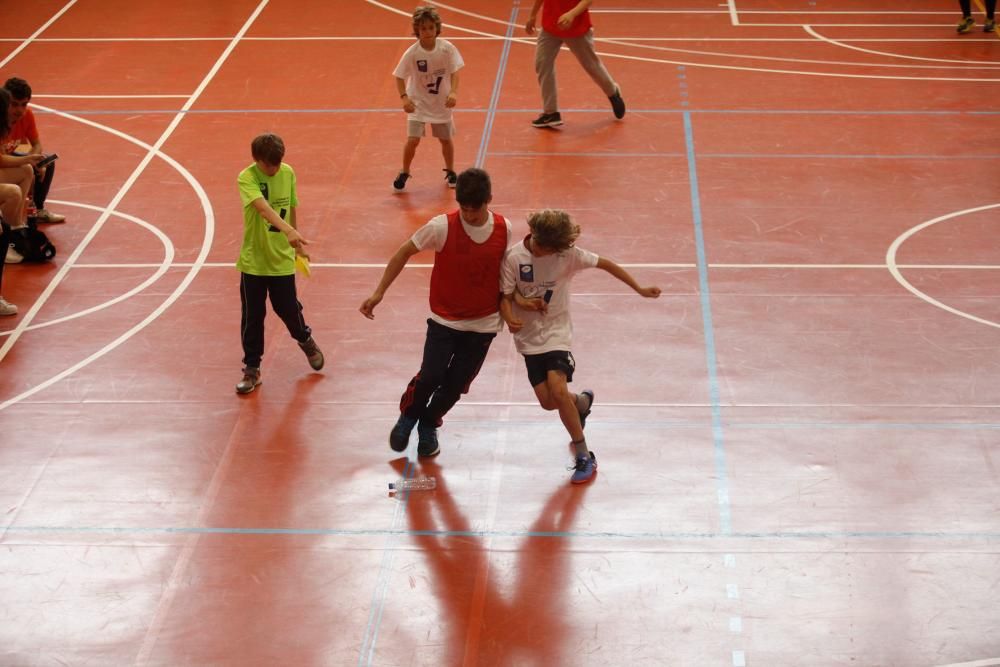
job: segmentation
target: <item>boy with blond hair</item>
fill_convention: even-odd
[[[597,469],[596,456],[588,449],[583,430],[594,401],[594,392],[588,389],[575,394],[567,388],[573,377],[575,362],[571,351],[572,329],[569,306],[570,287],[573,276],[580,271],[595,267],[608,272],[644,297],[657,298],[662,291],[656,286],[643,287],[622,267],[611,260],[575,246],[580,230],[567,213],[560,210],[542,210],[528,216],[530,234],[507,251],[501,270],[501,315],[514,335],[516,348],[524,356],[529,380],[541,407],[547,410],[558,410],[562,422],[570,436],[575,458],[571,482],[575,484],[591,481]]]

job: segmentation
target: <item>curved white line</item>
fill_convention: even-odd
[[[736,66],[653,58],[598,51],[599,56],[624,60],[725,70],[835,78],[912,81],[976,82],[980,83],[1000,81],[1000,78],[930,77],[840,73],[830,72],[817,72]],[[528,45],[534,45],[534,38],[509,38],[451,24],[448,28],[471,34]],[[436,3],[437,7],[507,26],[518,24],[473,13],[440,3]],[[391,12],[409,17],[412,13],[394,8],[376,0],[364,0],[369,4],[379,7]],[[599,42],[611,42],[606,39],[594,39]]]
[[[895,261],[898,250],[904,242],[917,233],[933,225],[959,216],[996,208],[1000,208],[1000,204],[992,204],[953,212],[925,222],[915,226],[905,232],[895,239],[888,249],[886,256],[886,264],[893,277],[906,289],[919,298],[930,304],[956,315],[978,323],[1000,329],[1000,323],[984,319],[959,310],[945,304],[929,296],[915,287],[903,277]]]
[[[159,238],[164,247],[164,259],[157,267],[156,271],[144,281],[131,289],[111,299],[102,303],[66,316],[25,327],[25,332],[44,328],[59,324],[94,313],[126,300],[141,292],[154,283],[172,266],[175,253],[175,248],[170,240],[162,231],[145,221],[125,213],[115,211],[110,214],[130,221],[145,228]],[[71,206],[98,211],[104,211],[103,207],[79,203],[48,199],[48,203],[54,203],[64,206]],[[14,330],[0,331],[0,337],[9,335]]]
[[[931,58],[905,55],[888,52],[883,52],[854,46],[835,40],[826,37],[813,30],[812,26],[808,25],[802,25],[805,32],[822,41],[835,46],[868,54],[896,58],[929,62],[954,63],[967,65],[974,64],[974,67],[965,67],[961,69],[976,69],[980,68],[977,64],[981,64],[986,68],[993,66],[1000,66],[1000,62],[994,61],[972,61]],[[897,65],[897,67],[906,67],[901,65]],[[892,65],[882,65],[887,67]]]
[[[148,155],[135,173],[145,166],[152,157],[158,157],[175,169],[189,184],[199,200],[205,216],[205,234],[200,251],[190,270],[170,295],[144,319],[96,352],[39,384],[15,396],[0,403],[0,412],[49,387],[115,349],[158,318],[185,291],[199,271],[206,259],[214,236],[214,212],[206,192],[190,172],[173,158],[156,147],[115,129],[78,116],[39,105],[34,105],[38,108],[111,134],[145,149]],[[29,315],[38,307],[43,297],[49,296],[101,226],[95,225],[62,267],[60,271],[39,298]],[[108,207],[104,208],[100,222],[108,216],[123,196],[124,187]],[[4,346],[9,348],[12,338],[8,338]]]

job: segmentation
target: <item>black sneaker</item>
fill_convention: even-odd
[[[239,394],[248,394],[254,391],[262,382],[260,374],[260,369],[255,367],[245,367],[243,370],[243,378],[236,386],[236,392]]]
[[[418,456],[423,457],[432,457],[437,456],[440,452],[437,436],[437,427],[427,424],[420,420],[417,427],[418,433]]]
[[[964,17],[959,23],[956,28],[957,33],[962,34],[968,33],[972,30],[975,25],[974,19],[970,16],[971,17]]]
[[[407,448],[410,435],[418,420],[407,416],[402,413],[390,433],[389,439],[390,447],[397,452],[402,452]]]
[[[411,177],[409,173],[400,171],[393,183],[393,187],[395,192],[400,192],[404,191],[407,180]]]
[[[611,103],[614,115],[616,119],[621,119],[624,117],[626,110],[625,104],[620,94],[620,90],[617,90],[609,99]]]
[[[453,170],[445,169],[444,170],[446,173],[445,179],[449,188],[456,188],[457,180],[457,174]]]
[[[580,413],[581,430],[585,427],[586,419],[590,414],[594,401],[595,395],[593,391],[594,390],[586,389],[580,392],[580,394],[588,396],[589,402],[586,411]]]
[[[322,369],[325,361],[324,356],[311,336],[307,341],[298,343],[305,354],[312,369],[318,371]]]
[[[533,126],[538,128],[551,127],[562,125],[561,116],[559,112],[555,112],[551,113],[544,113],[531,122]]]

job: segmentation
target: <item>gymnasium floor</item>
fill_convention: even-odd
[[[45,147],[61,155],[48,207],[70,219],[47,230],[60,252],[51,265],[7,265],[3,295],[22,311],[0,322],[0,661],[1,665],[760,666],[830,665],[927,667],[1000,665],[1000,298],[1000,38],[979,30],[958,37],[955,2],[746,0],[600,0],[593,9],[599,48],[629,107],[622,122],[567,52],[557,62],[564,127],[532,129],[540,104],[525,23],[530,1],[476,0],[440,5],[445,32],[465,57],[456,117],[458,166],[483,166],[494,178],[494,206],[523,236],[528,211],[566,208],[584,228],[579,245],[623,263],[642,282],[664,288],[660,300],[644,300],[601,271],[584,272],[574,284],[576,387],[597,391],[586,434],[601,466],[591,485],[569,485],[567,437],[555,414],[538,408],[509,334],[499,334],[480,376],[441,429],[442,454],[430,464],[394,454],[385,443],[406,381],[417,371],[425,326],[430,255],[415,256],[369,322],[358,311],[397,246],[430,217],[453,208],[435,141],[421,143],[405,195],[392,194],[406,127],[390,72],[411,41],[408,16],[416,3],[393,0],[34,0],[9,8],[0,27],[0,76],[28,78]],[[250,162],[249,139],[264,130],[282,134],[299,179],[300,227],[312,242],[313,275],[298,282],[305,313],[328,360],[322,373],[312,373],[296,345],[269,315],[263,386],[245,398],[233,393],[240,374],[238,274],[233,267],[243,228],[235,175]],[[387,481],[413,473],[436,475],[439,488],[397,501],[386,494]]]

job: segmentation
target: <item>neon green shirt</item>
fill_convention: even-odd
[[[264,197],[268,203],[283,220],[288,220],[291,210],[298,205],[295,174],[289,165],[282,163],[277,173],[272,177],[267,176],[253,163],[239,174],[238,184],[244,212],[244,235],[239,258],[235,266],[243,273],[261,276],[281,276],[294,274],[295,249],[289,244],[286,235],[266,221],[253,205],[254,200]]]

